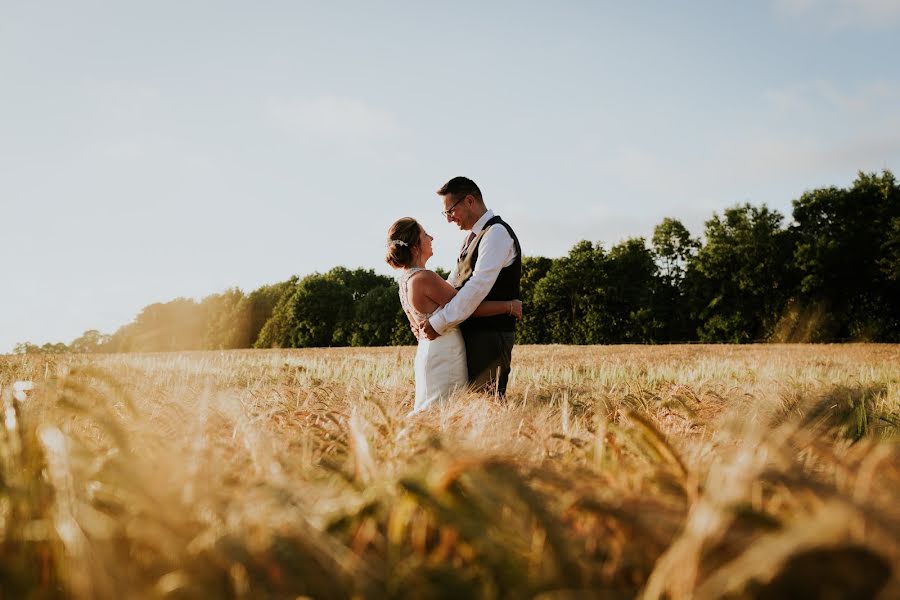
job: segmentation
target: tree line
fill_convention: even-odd
[[[516,334],[518,343],[603,344],[612,343],[802,341],[818,342],[855,340],[900,342],[900,187],[890,170],[880,173],[860,173],[849,188],[828,187],[809,191],[793,202],[791,220],[764,205],[737,204],[706,221],[702,237],[694,237],[678,219],[666,218],[655,228],[652,239],[632,238],[610,247],[580,240],[563,258],[523,257],[522,293],[525,315]],[[364,269],[335,268],[327,272],[297,277],[245,293],[236,288],[195,301],[186,297],[146,306],[133,321],[109,336],[91,329],[70,344],[18,344],[15,352],[138,352],[217,349],[404,345],[415,341],[400,306],[395,279]]]

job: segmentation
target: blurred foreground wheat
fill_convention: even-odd
[[[410,420],[413,348],[349,349],[95,356],[0,356],[0,389],[4,418],[0,433],[0,598],[296,598],[440,598],[893,598],[900,590],[900,347],[871,345],[825,346],[773,346],[601,347],[517,347],[508,401],[461,393],[442,409]],[[34,381],[29,397],[14,395],[13,382]]]

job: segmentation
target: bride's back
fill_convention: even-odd
[[[429,292],[433,286],[433,278],[439,277],[435,272],[422,268],[414,267],[405,270],[400,279],[400,296],[405,308],[409,309],[419,321],[427,319],[440,305],[431,298]]]

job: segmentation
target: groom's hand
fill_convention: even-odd
[[[433,328],[428,320],[420,322],[420,338],[426,338],[430,340],[433,340],[440,336]]]

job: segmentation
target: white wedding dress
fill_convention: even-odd
[[[462,335],[457,327],[452,327],[435,340],[419,339],[415,362],[415,381],[416,393],[414,406],[411,414],[418,413],[448,398],[453,391],[465,387],[467,383],[467,372],[465,347]],[[423,314],[414,309],[408,297],[407,284],[410,278],[424,269],[416,267],[403,270],[399,279],[399,292],[402,308],[417,323],[430,318],[431,314]]]

